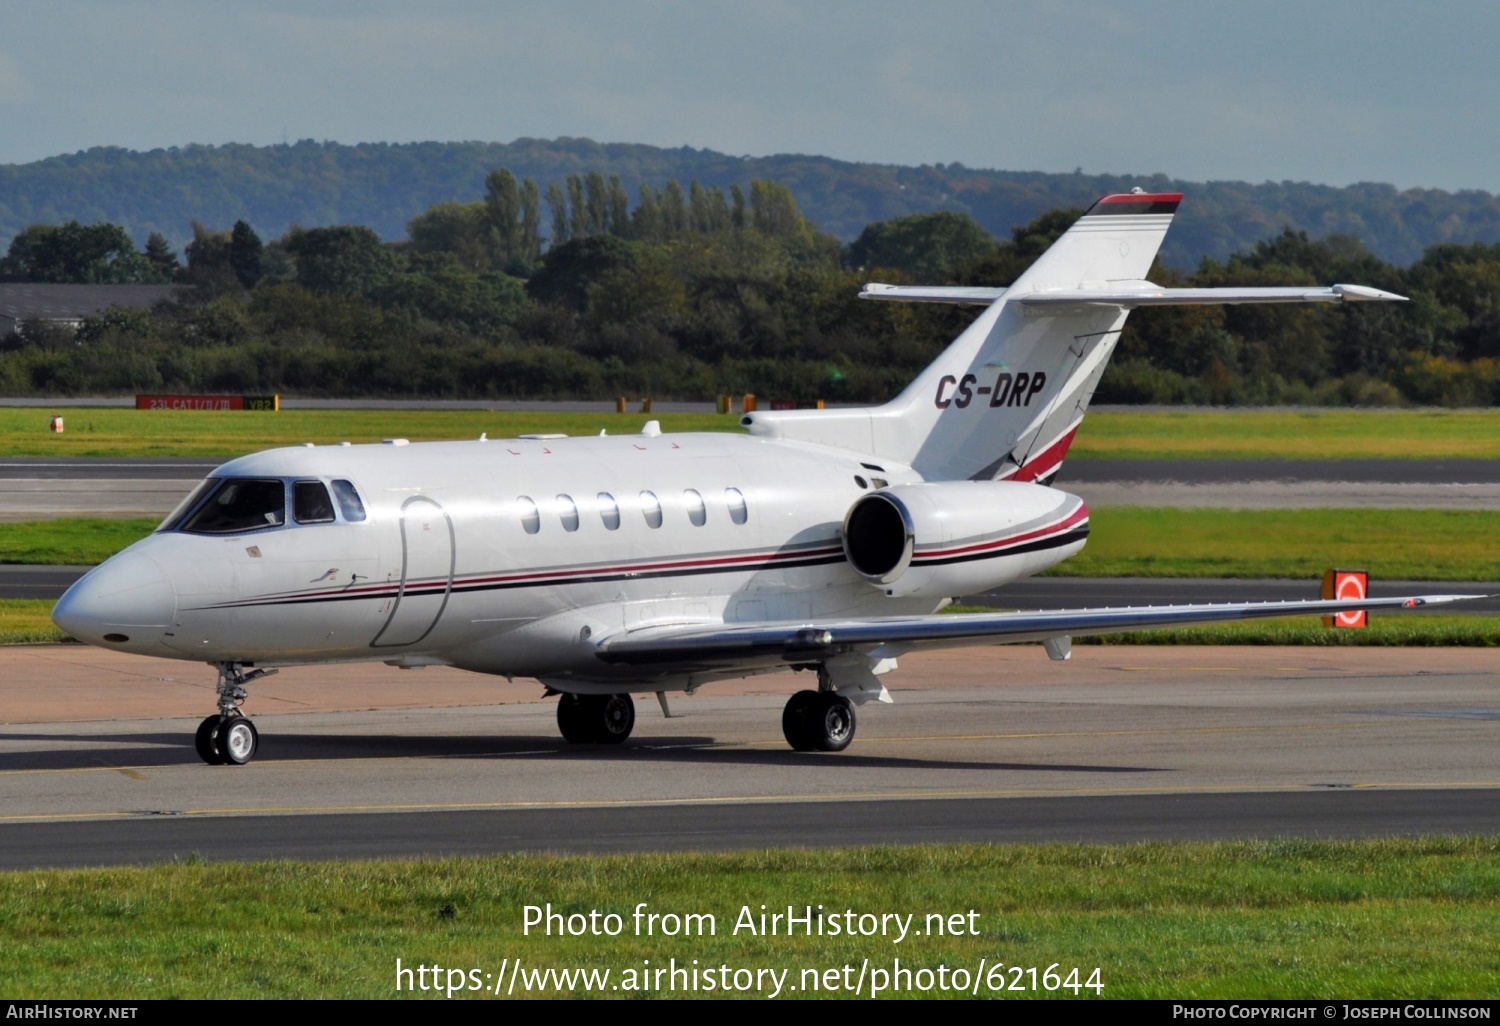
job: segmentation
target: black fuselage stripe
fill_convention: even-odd
[[[1090,530],[1086,523],[1065,533],[1008,548],[937,559],[913,559],[912,567],[925,567],[946,565],[991,559],[1061,547],[1087,539]]]
[[[440,596],[446,594],[512,590],[528,588],[553,588],[575,584],[592,584],[624,581],[752,572],[762,569],[802,568],[835,564],[845,562],[843,553],[796,560],[780,561],[768,567],[722,567],[678,568],[655,571],[617,572],[583,576],[572,576],[550,580],[525,580],[470,584],[456,583],[450,588],[440,584],[426,584],[399,592],[401,597]],[[1066,533],[1009,548],[940,559],[913,559],[913,567],[928,567],[999,558],[1065,546],[1086,539],[1089,533],[1088,525],[1084,524]],[[374,594],[331,594],[297,597],[201,608],[208,609],[237,609],[322,603],[382,600],[394,597],[396,591]]]
[[[750,572],[771,569],[810,567],[844,562],[843,553],[833,555],[795,560],[779,561],[768,566],[682,568],[653,571],[617,572],[584,576],[571,576],[549,580],[527,580],[472,584],[455,583],[450,589],[441,583],[408,588],[399,594],[403,597],[440,596],[444,594],[513,590],[527,588],[552,588],[574,584],[616,582],[621,581]],[[394,597],[398,592],[385,592],[377,594],[332,594],[298,597],[202,608],[215,609],[236,609],[291,605],[374,600]]]

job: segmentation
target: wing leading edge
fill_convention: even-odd
[[[1285,615],[1325,615],[1362,610],[1413,608],[1490,597],[1475,595],[1432,595],[1377,599],[1234,603],[969,614],[941,614],[813,622],[791,621],[735,625],[669,625],[622,633],[601,640],[595,649],[599,659],[612,664],[686,664],[706,667],[729,665],[742,660],[784,659],[790,662],[813,662],[883,646],[898,646],[903,650],[989,643],[1027,643],[1062,637],[1107,634],[1152,627],[1200,625]]]

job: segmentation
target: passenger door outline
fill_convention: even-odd
[[[401,506],[401,529],[402,551],[401,578],[395,600],[385,623],[370,643],[370,647],[405,647],[419,643],[427,637],[440,621],[452,592],[453,580],[456,568],[456,535],[451,517],[440,503],[433,499],[421,495],[408,498]],[[411,507],[418,503],[423,503],[430,506],[442,516],[448,536],[448,564],[446,582],[441,601],[432,619],[418,636],[409,640],[381,641],[394,624],[406,595],[410,566],[411,546],[408,536],[408,525],[411,520]]]

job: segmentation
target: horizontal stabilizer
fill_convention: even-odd
[[[1038,290],[1022,293],[991,287],[901,286],[872,283],[865,284],[859,298],[890,301],[986,306],[1001,298],[1029,306],[1105,305],[1131,308],[1147,306],[1405,301],[1407,297],[1364,286],[1337,284],[1332,286],[1183,288],[1163,288],[1147,281],[1102,283],[1099,287]]]
[[[1064,305],[1093,304],[1126,307],[1189,305],[1317,303],[1341,302],[1406,301],[1406,297],[1369,287],[1339,284],[1328,287],[1258,287],[1164,288],[1144,282],[1108,283],[1106,287],[1035,291],[1027,294],[1006,296],[1008,300],[1028,305]]]
[[[992,643],[1036,642],[1051,638],[1105,634],[1157,627],[1179,627],[1287,615],[1326,615],[1363,610],[1413,608],[1488,597],[1477,595],[1439,595],[1373,599],[1234,603],[914,616],[840,620],[653,627],[615,635],[600,641],[595,652],[604,662],[630,664],[674,663],[710,667],[748,658],[773,658],[796,662],[817,662],[839,654],[868,651],[878,646],[942,647],[988,641]]]
[[[878,283],[868,283],[858,296],[863,299],[924,303],[933,303],[987,306],[1003,296],[1007,290],[1003,288],[989,287],[903,286],[897,286]]]

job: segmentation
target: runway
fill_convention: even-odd
[[[1078,494],[1093,508],[1121,505],[1232,508],[1410,508],[1500,510],[1500,460],[1118,460],[1067,460],[1055,486]],[[164,517],[202,478],[231,456],[220,458],[8,458],[0,461],[0,522],[65,516]]]
[[[1129,840],[1196,837],[1360,836],[1500,830],[1500,660],[1487,650],[1077,648],[1070,663],[1050,663],[1037,647],[998,647],[908,656],[892,677],[893,707],[864,706],[854,746],[838,756],[793,754],[779,737],[780,706],[805,679],[788,673],[672,698],[673,719],[664,719],[648,695],[637,703],[637,732],[622,748],[573,747],[557,740],[553,707],[534,682],[507,683],[450,670],[399,671],[376,665],[294,669],[255,686],[248,706],[262,734],[263,754],[248,767],[204,767],[191,750],[190,730],[213,703],[208,668],[65,646],[0,652],[0,864],[12,866],[136,863],[169,858],[353,857],[517,850],[666,850],[971,840]]]
[[[218,861],[424,857],[491,854],[512,851],[594,853],[942,843],[1138,842],[1154,840],[1225,840],[1292,836],[1331,839],[1408,835],[1493,833],[1500,822],[1500,790],[1342,791],[1300,793],[1246,793],[1152,796],[906,801],[896,809],[879,802],[809,802],[718,805],[670,805],[423,813],[417,825],[408,814],[328,814],[311,820],[304,816],[50,824],[24,827],[0,825],[0,869],[141,864],[195,856]]]

